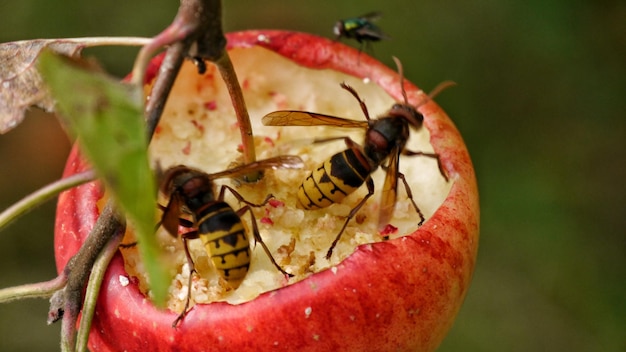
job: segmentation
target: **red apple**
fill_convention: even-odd
[[[91,351],[199,351],[431,351],[437,348],[450,328],[468,290],[476,258],[479,234],[478,192],[471,160],[460,134],[443,110],[433,100],[419,106],[434,151],[439,154],[444,168],[450,178],[449,193],[424,224],[412,233],[387,241],[359,246],[353,253],[330,269],[317,272],[296,283],[265,293],[246,303],[233,305],[224,302],[195,305],[177,329],[171,327],[177,313],[157,310],[139,289],[134,279],[127,282],[122,256],[116,255],[107,271],[98,302],[89,341]],[[308,34],[279,31],[246,31],[227,35],[229,50],[239,49],[241,55],[256,55],[255,47],[263,47],[315,72],[326,70],[342,72],[360,79],[368,79],[398,101],[402,100],[398,73],[358,51],[337,42]],[[103,194],[95,182],[72,189],[60,195],[56,220],[55,251],[59,272],[76,252],[91,229],[98,215],[97,202]],[[65,172],[66,177],[89,167],[74,149],[69,158]],[[405,84],[410,103],[417,104],[422,93],[409,82]],[[161,57],[154,59],[149,72],[155,73]],[[174,91],[169,99],[177,99]]]

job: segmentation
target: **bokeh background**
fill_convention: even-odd
[[[402,58],[407,78],[427,91],[445,79],[458,82],[458,86],[437,97],[462,132],[474,161],[481,195],[481,243],[474,279],[464,305],[440,351],[626,351],[626,189],[626,1],[505,1],[483,0],[469,2],[438,0],[341,1],[337,0],[245,1],[224,1],[224,24],[227,31],[258,28],[278,28],[305,31],[331,37],[335,20],[380,9],[385,15],[377,24],[393,39],[373,45],[373,55],[392,67],[391,54]],[[62,0],[0,1],[0,42],[38,38],[110,35],[152,36],[168,25],[179,5],[176,0]],[[20,127],[0,137],[0,210],[60,176],[70,144],[54,118],[34,110]],[[0,231],[0,287],[52,279],[55,275],[52,235],[55,204],[53,200]],[[0,351],[45,351],[58,349],[60,325],[46,326],[47,303],[44,299],[0,305]],[[137,48],[90,49],[85,54],[97,56],[111,72],[121,77],[130,70]]]

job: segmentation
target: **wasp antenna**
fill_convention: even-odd
[[[440,83],[432,90],[431,91],[428,95],[428,96],[431,100],[444,90],[450,87],[458,85],[453,81],[448,80]]]
[[[406,104],[408,104],[408,100],[405,88],[404,87],[404,80],[403,67],[401,62],[397,57],[393,56],[392,57],[397,67],[399,76],[400,76],[400,84],[405,105]]]
[[[415,106],[415,108],[417,108],[425,104],[430,100],[434,98],[444,90],[450,87],[455,86],[456,86],[456,82],[448,80],[440,83],[428,94],[426,98],[423,99],[420,103]]]
[[[352,87],[348,85],[344,82],[340,83],[341,88],[345,89],[347,91],[357,99],[364,114],[367,121],[370,121],[370,118],[369,113],[367,107],[365,103],[360,97],[356,91]]]

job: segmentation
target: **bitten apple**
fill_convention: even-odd
[[[107,272],[97,305],[89,345],[93,351],[175,350],[180,351],[431,351],[437,348],[451,326],[468,290],[478,249],[479,217],[478,193],[471,160],[459,132],[443,110],[414,85],[404,82],[408,99],[424,116],[424,131],[411,136],[410,149],[436,152],[450,181],[444,181],[434,161],[418,157],[401,157],[400,167],[412,189],[416,203],[428,218],[418,229],[418,219],[401,189],[395,214],[390,223],[391,239],[383,242],[375,224],[379,191],[350,225],[330,262],[324,259],[327,248],[352,206],[364,195],[365,189],[326,209],[311,212],[295,209],[295,191],[312,166],[345,147],[340,141],[328,144],[307,144],[306,138],[349,135],[360,144],[363,131],[345,131],[335,128],[287,127],[280,129],[260,125],[262,115],[276,109],[298,109],[362,120],[359,103],[338,86],[344,80],[362,96],[373,118],[386,112],[394,101],[403,101],[398,73],[357,50],[331,40],[302,33],[279,31],[249,31],[227,34],[229,51],[242,86],[253,124],[259,157],[296,153],[305,158],[308,170],[269,170],[261,184],[242,186],[242,192],[255,203],[271,192],[277,199],[256,212],[262,236],[282,266],[297,276],[289,280],[265,267],[263,253],[255,249],[249,275],[237,290],[231,290],[212,277],[210,265],[201,270],[192,290],[194,306],[176,329],[171,327],[181,303],[180,294],[186,294],[186,279],[178,277],[172,286],[171,311],[158,311],[145,296],[150,292],[131,251],[115,257]],[[238,133],[228,95],[224,95],[218,72],[210,70],[201,77],[190,63],[181,71],[168,102],[162,123],[158,128],[151,149],[152,157],[167,166],[181,163],[211,172],[223,170],[237,158]],[[98,215],[98,201],[103,195],[97,183],[90,183],[63,193],[59,198],[55,242],[57,265],[60,271],[88,234]],[[74,174],[89,167],[75,148],[69,158],[64,175]],[[180,240],[164,237],[163,245],[180,254]],[[173,266],[184,275],[184,255],[173,254]],[[383,170],[373,175],[377,190],[382,187]],[[194,258],[203,263],[202,244],[193,249]],[[151,80],[161,60],[156,57],[147,75]]]

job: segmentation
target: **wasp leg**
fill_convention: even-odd
[[[228,189],[235,198],[240,202],[242,202],[249,206],[256,207],[260,207],[264,206],[268,203],[270,199],[274,198],[275,197],[271,194],[267,195],[263,202],[259,203],[260,204],[250,202],[246,200],[243,196],[234,189],[229,186],[225,185],[222,185],[220,191],[218,198],[218,200],[223,201],[224,199],[225,194],[225,190]]]
[[[264,251],[274,266],[284,275],[289,277],[293,277],[294,275],[287,272],[276,262],[269,249],[261,238],[255,216],[254,215],[249,205],[246,205],[237,211],[237,215],[242,216],[247,210],[250,214],[253,235],[255,242],[255,244],[260,243]]]
[[[352,148],[353,146],[358,145],[357,143],[353,141],[350,137],[342,136],[338,137],[332,137],[315,139],[314,138],[313,143],[325,143],[340,140],[344,140],[344,141],[348,148]]]
[[[273,195],[268,195],[262,203],[258,204],[252,203],[248,201],[240,194],[235,190],[227,185],[223,185],[220,190],[219,199],[223,200],[225,190],[228,189],[238,201],[245,203],[246,205],[238,210],[236,213],[240,218],[247,210],[250,213],[253,235],[255,242],[255,244],[260,243],[264,251],[269,258],[272,263],[280,272],[289,277],[293,277],[294,275],[286,272],[283,268],[280,267],[273,257],[269,249],[263,241],[261,237],[259,232],[258,227],[255,216],[251,210],[251,207],[261,207],[267,204],[269,200],[273,198]]]
[[[179,218],[179,225],[188,228],[192,228],[193,226],[193,222],[187,219],[181,218]],[[119,245],[119,248],[127,249],[136,246],[138,242],[136,240],[135,242],[127,243],[123,243]],[[158,221],[154,228],[155,233],[162,225],[162,220]],[[159,206],[162,210],[166,208],[160,205]]]
[[[180,218],[182,219],[179,219],[180,225],[186,227],[190,228],[193,227],[193,223],[191,221],[184,219]],[[137,245],[137,241],[129,243],[123,243],[119,245],[119,248],[126,249],[131,248]],[[163,222],[161,218],[156,224],[154,228],[154,232],[155,232],[161,227]],[[160,204],[157,204],[158,208],[162,211],[166,211],[167,209],[168,208]]]
[[[197,274],[193,260],[191,256],[188,244],[188,240],[196,239],[200,237],[197,231],[191,231],[182,235],[181,237],[184,245],[185,253],[189,266],[190,273],[189,274],[187,296],[185,305],[183,310],[178,316],[172,324],[172,328],[176,328],[188,312],[190,302],[192,286],[192,281],[194,274]]]
[[[334,247],[336,246],[349,222],[357,213],[360,209],[366,202],[374,193],[374,183],[370,176],[366,181],[367,188],[368,190],[368,194],[351,210],[344,223],[341,229],[332,243],[325,257],[328,261],[331,258]]]
[[[420,221],[417,226],[421,226],[425,220],[425,218],[423,214],[415,202],[413,198],[413,195],[403,173],[398,172],[397,175],[399,179],[401,179],[404,185],[407,196],[409,198],[413,205],[417,213],[420,217]]]
[[[344,83],[341,83],[340,86],[344,89],[348,91],[350,93],[356,98],[360,105],[361,109],[363,112],[365,116],[369,122],[370,118],[367,107],[363,100],[360,97],[356,91],[350,86]],[[360,55],[360,51],[362,50],[359,50],[359,57]]]
[[[439,154],[435,153],[429,153],[412,151],[410,150],[404,149],[402,152],[403,155],[410,156],[422,156],[429,157],[435,159],[436,159],[440,173],[446,182],[450,181],[445,171],[441,162]]]
[[[179,218],[179,225],[184,227],[187,228],[193,228],[194,226],[193,222],[187,219],[181,218]],[[154,230],[155,232],[161,227],[162,223],[162,221],[159,221],[155,226]]]

